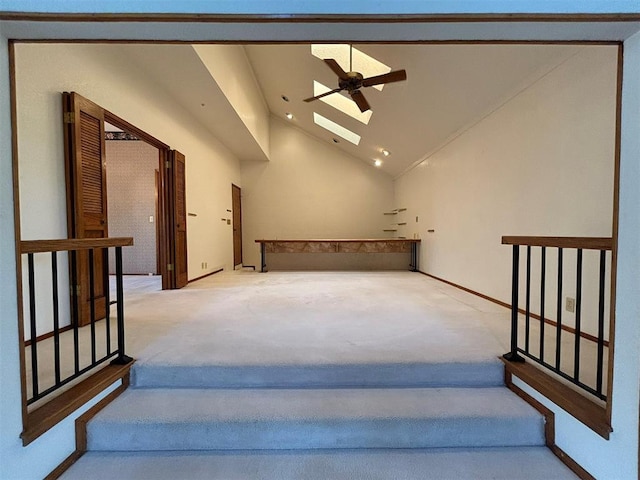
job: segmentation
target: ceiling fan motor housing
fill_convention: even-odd
[[[359,89],[362,85],[362,81],[364,78],[362,74],[358,72],[346,72],[347,78],[345,79],[339,79],[338,84],[341,89],[344,89],[350,92]]]

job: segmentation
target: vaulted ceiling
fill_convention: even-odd
[[[285,119],[285,113],[292,113],[291,125],[373,166],[376,159],[383,162],[380,168],[391,176],[398,176],[423,160],[583,48],[574,45],[504,44],[447,45],[427,44],[367,44],[353,45],[359,50],[389,66],[392,70],[406,69],[408,80],[386,85],[382,91],[371,88],[363,89],[373,112],[368,126],[321,101],[307,103],[302,100],[314,95],[314,80],[332,88],[337,87],[337,78],[322,60],[313,56],[310,44],[263,44],[245,45],[244,50],[257,84],[271,115]],[[190,45],[127,45],[118,47],[177,100],[242,159],[264,159],[264,153],[244,138],[238,117],[223,96],[214,79]],[[314,111],[361,136],[359,145],[354,145],[314,123]],[[383,148],[391,152],[387,158],[382,155]]]

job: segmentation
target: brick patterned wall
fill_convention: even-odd
[[[155,170],[159,167],[158,150],[142,141],[120,140],[106,140],[106,147],[108,216],[109,237],[134,236],[134,246],[123,248],[123,273],[128,274],[142,274],[157,273],[156,256],[156,231]],[[111,259],[110,272],[114,271],[113,259]],[[153,224],[148,220],[153,215]]]

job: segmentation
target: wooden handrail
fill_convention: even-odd
[[[26,240],[20,242],[20,252],[24,254],[33,253],[38,253],[60,251],[85,250],[95,248],[101,248],[133,246],[133,237],[115,237],[113,238],[97,238],[75,239],[39,240]]]
[[[605,250],[612,250],[612,246],[613,242],[611,237],[551,237],[529,236],[502,236],[502,245],[513,245],[532,246],[547,247],[570,248],[582,249]]]

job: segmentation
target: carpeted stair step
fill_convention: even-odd
[[[139,480],[310,480],[457,480],[574,480],[578,478],[545,447],[513,447],[501,448],[410,450],[347,450],[228,452],[88,452],[62,476],[61,480],[111,480],[116,479]]]
[[[103,410],[88,425],[88,450],[123,451],[182,450],[220,450],[381,448],[544,446],[543,419],[539,413],[504,387],[488,388],[352,389],[129,389]]]
[[[132,385],[139,388],[328,388],[361,387],[479,387],[502,386],[504,382],[504,366],[497,358],[481,362],[405,363],[330,364],[308,365],[302,364],[286,365],[180,365],[141,361],[134,365],[132,375]]]

